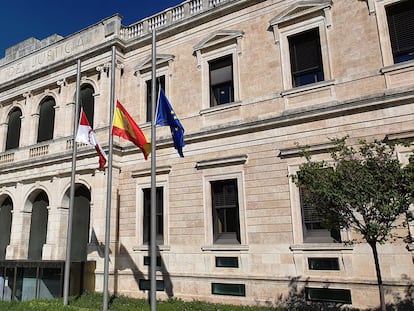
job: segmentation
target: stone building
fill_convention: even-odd
[[[122,25],[122,16],[114,15],[67,37],[54,35],[42,40],[32,38],[8,49],[0,64],[0,282],[2,298],[20,300],[61,295],[66,242],[75,115],[76,63],[81,60],[81,101],[100,143],[108,150],[111,70],[115,70],[115,95],[150,138],[151,32],[155,27],[157,34],[157,84],[163,87],[185,129],[184,159],[179,157],[173,147],[168,128],[157,128],[157,241],[159,252],[157,278],[163,281],[163,290],[156,295],[160,298],[174,297],[240,304],[278,304],[293,299],[290,295],[304,293],[307,300],[329,300],[356,307],[374,307],[378,305],[378,291],[372,254],[367,244],[346,245],[340,242],[354,238],[352,232],[341,231],[335,235],[323,228],[319,219],[301,204],[299,191],[289,178],[304,160],[295,144],[309,145],[317,159],[329,158],[329,138],[349,135],[351,143],[361,139],[414,138],[414,1],[397,0],[188,0],[177,6],[128,26]],[[150,199],[150,164],[131,142],[114,137],[111,218],[110,290],[135,297],[147,297],[148,263],[148,206]],[[88,289],[102,292],[107,180],[108,170],[98,170],[97,153],[89,146],[79,145],[77,158],[71,286],[72,293]],[[396,294],[404,295],[414,276],[413,245],[410,240],[379,246],[380,260],[389,303]],[[414,225],[408,222],[400,231],[400,235],[412,237]],[[111,47],[116,46],[116,68],[111,68]],[[405,162],[410,149],[398,149],[398,157]]]

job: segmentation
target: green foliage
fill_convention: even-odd
[[[395,146],[386,144],[377,140],[370,142],[362,140],[357,148],[346,145],[347,137],[339,139],[332,139],[336,147],[331,154],[332,161],[312,161],[310,154],[305,154],[307,161],[302,165],[296,175],[292,176],[294,182],[303,192],[305,204],[314,208],[324,221],[327,228],[351,228],[360,232],[368,243],[384,242],[388,239],[398,217],[407,211],[413,200],[414,188],[414,158],[410,157],[410,163],[404,168],[395,156]]]
[[[3,311],[93,311],[102,310],[103,297],[101,293],[86,293],[78,297],[70,297],[68,306],[64,306],[61,299],[45,300],[35,300],[23,302],[18,302],[14,301],[10,302],[0,301],[0,310]],[[166,301],[157,301],[157,310],[162,311],[269,311],[286,310],[277,308],[269,307],[239,306],[219,304],[215,304],[198,301],[185,302],[179,299],[174,298]],[[123,296],[114,296],[110,298],[108,309],[111,311],[129,311],[133,310],[140,311],[150,311],[150,306],[147,300],[141,299],[136,299]]]

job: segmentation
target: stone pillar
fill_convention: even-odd
[[[4,123],[0,124],[0,152],[1,152],[5,151],[6,143],[7,133],[8,123]]]
[[[31,212],[21,211],[18,213],[13,213],[12,228],[10,243],[6,251],[6,259],[27,259],[30,234],[31,216]]]

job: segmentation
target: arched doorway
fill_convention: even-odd
[[[70,283],[70,295],[79,295],[86,289],[94,290],[94,268],[86,265],[94,265],[94,262],[88,263],[87,259],[90,228],[90,217],[91,209],[90,205],[91,197],[90,190],[84,185],[76,183],[75,188],[72,216],[71,254]],[[68,206],[70,197],[70,189],[68,189],[65,194],[63,206]]]
[[[83,185],[77,185],[75,191],[73,211],[73,221],[71,251],[71,261],[78,262],[85,262],[87,259],[87,246],[89,241],[90,215],[90,191]]]
[[[42,252],[43,246],[46,242],[47,233],[48,217],[48,212],[49,200],[45,192],[42,191],[35,195],[32,201],[32,210],[30,232],[28,254],[28,260],[42,260]]]
[[[13,204],[11,198],[7,196],[0,204],[0,260],[4,260],[6,256],[6,249],[10,242],[11,229],[12,221],[12,216]]]

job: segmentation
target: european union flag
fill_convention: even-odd
[[[172,137],[174,142],[174,146],[178,153],[179,153],[180,157],[184,157],[182,149],[185,145],[184,140],[184,129],[167,98],[164,93],[164,91],[160,88],[158,100],[158,106],[156,120],[156,125],[165,126],[170,126]]]

